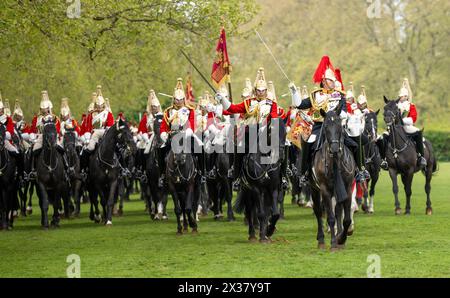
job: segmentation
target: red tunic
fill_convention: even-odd
[[[37,125],[38,117],[36,114],[33,118],[32,123],[31,130],[30,128],[30,133],[35,133],[35,134],[39,133]],[[56,119],[55,124],[58,135],[60,132],[60,121],[58,117],[54,116],[52,116]]]
[[[83,134],[88,133],[86,132],[92,133],[94,129],[93,122],[93,113],[89,113],[89,114],[86,118],[86,125]],[[107,117],[105,123],[103,123],[103,128],[108,128],[114,125],[114,117],[112,113],[110,112],[108,112]]]
[[[246,107],[247,105],[249,108],[252,99],[247,99],[242,102],[238,104],[231,104],[227,111],[233,114],[239,113],[244,114],[248,113],[247,112]],[[277,103],[274,101],[273,100],[270,115],[268,118],[278,118],[278,112]]]
[[[169,109],[167,109],[164,113],[164,119],[161,124],[160,129],[160,133],[164,132],[169,133],[171,130],[170,125],[171,125],[167,120],[169,117]],[[189,108],[190,111],[188,119],[188,128],[191,128],[194,132],[195,130],[195,110],[191,108]]]
[[[407,117],[411,117],[413,121],[413,123],[416,123],[418,114],[417,111],[415,104],[411,103],[410,106],[409,112]]]
[[[139,124],[138,131],[138,133],[148,133],[147,122],[148,120],[147,113],[145,112]]]
[[[354,112],[351,106],[352,104],[348,102],[346,102],[347,112],[347,113],[351,114],[355,113]]]

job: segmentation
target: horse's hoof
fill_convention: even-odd
[[[396,208],[395,211],[395,215],[400,215],[401,213],[401,208]]]
[[[257,242],[257,238],[254,236],[249,236],[248,241],[252,243],[253,243]]]
[[[181,231],[177,231],[176,235],[178,236],[182,236],[183,234],[183,232]]]
[[[405,215],[410,215],[410,210],[406,210],[404,214]]]
[[[196,235],[198,234],[198,232],[197,228],[193,228],[191,232],[191,234]]]
[[[188,228],[184,228],[183,231],[183,233],[188,233]]]
[[[318,249],[319,249],[323,250],[327,248],[326,247],[325,243],[318,243]]]
[[[352,228],[350,231],[350,228],[347,232],[347,236],[352,236],[354,231]]]
[[[228,222],[232,222],[236,221],[236,219],[233,215],[233,217],[229,217],[228,220]]]
[[[162,219],[164,220],[168,220],[168,216],[167,215],[163,215]]]
[[[105,224],[105,226],[109,227],[112,226],[112,221],[108,220]]]
[[[121,217],[122,215],[123,217],[123,210],[121,209],[119,209],[117,213],[119,214],[117,215]]]
[[[330,248],[330,252],[337,252],[339,250],[338,246],[333,246]]]
[[[47,226],[42,226],[42,230],[44,231],[48,231],[49,229],[49,227]]]
[[[340,250],[345,249],[345,243],[343,244],[339,244],[337,245],[337,249]]]
[[[272,242],[270,239],[271,238],[267,238],[263,239],[260,239],[259,242],[263,244],[268,244]]]
[[[432,208],[431,207],[427,207],[426,209],[426,213],[424,214],[428,215],[432,215]]]

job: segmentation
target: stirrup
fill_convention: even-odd
[[[309,181],[308,176],[306,173],[304,175],[303,173],[299,179],[299,184],[303,186],[307,185]]]
[[[230,180],[231,179],[233,178],[233,173],[234,171],[232,166],[228,171],[227,176]]]
[[[164,186],[164,178],[165,177],[161,176],[158,181],[158,187],[161,188]]]
[[[216,173],[214,169],[213,169],[209,171],[207,175],[208,177],[208,179],[215,179],[216,177]]]
[[[240,188],[240,178],[237,178],[233,183],[233,189],[234,191],[238,191]]]
[[[205,181],[207,181],[205,176],[201,175],[200,182],[203,184],[207,182]]]
[[[286,175],[289,177],[293,177],[293,174],[294,176],[292,169],[291,171],[290,167],[287,167],[286,170]]]
[[[418,163],[421,169],[425,168],[427,166],[427,162],[425,158],[422,156],[420,156],[418,160]]]
[[[388,164],[386,160],[387,159],[383,159],[380,165],[380,167],[384,170],[388,170],[389,168]]]
[[[287,178],[283,176],[282,179],[282,186],[283,190],[287,190],[289,186],[289,183],[287,179],[285,179]]]

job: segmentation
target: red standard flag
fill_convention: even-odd
[[[193,103],[194,101],[193,89],[192,84],[191,74],[189,72],[188,74],[186,84],[186,92],[185,90],[186,98],[187,102]]]
[[[216,47],[216,58],[212,66],[212,70],[211,77],[213,84],[218,88],[226,80],[229,75],[230,71],[230,63],[227,51],[226,41],[226,37],[224,28],[222,27],[220,37],[218,43]]]

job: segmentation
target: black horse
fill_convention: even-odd
[[[145,171],[147,179],[146,196],[148,210],[151,218],[156,220],[167,219],[168,217],[167,211],[168,193],[167,185],[165,184],[159,185],[159,180],[162,174],[162,168],[160,164],[162,158],[160,157],[161,151],[158,149],[161,145],[161,140],[159,136],[159,129],[155,130],[155,134],[152,140],[151,147],[149,153],[144,155],[145,163]]]
[[[89,158],[89,189],[91,206],[90,219],[97,221],[99,220],[98,213],[98,196],[100,196],[100,201],[103,211],[103,220],[106,225],[112,225],[112,215],[114,204],[114,200],[117,194],[118,180],[121,168],[119,164],[119,158],[116,152],[116,144],[122,145],[134,154],[136,151],[136,146],[133,139],[132,134],[128,126],[127,122],[119,118],[114,125],[107,130],[94,151]],[[93,206],[95,209],[95,216],[93,212]]]
[[[370,112],[365,115],[365,123],[364,134],[368,136],[369,141],[364,147],[366,159],[365,161],[365,165],[370,175],[370,187],[369,192],[364,191],[364,202],[362,205],[362,209],[367,213],[374,213],[374,201],[375,187],[377,182],[379,178],[381,159],[380,153],[377,144],[376,146],[377,136],[377,132],[378,126],[377,117],[379,113],[379,109],[375,112]],[[369,196],[369,202],[367,201]]]
[[[172,135],[169,141],[171,144],[171,149],[167,156],[166,176],[168,184],[168,188],[172,196],[174,204],[174,209],[177,219],[177,235],[182,235],[183,231],[188,233],[188,224],[192,229],[192,233],[198,233],[198,228],[197,223],[194,217],[198,204],[198,196],[194,195],[200,187],[196,187],[196,182],[198,182],[197,168],[198,166],[193,153],[193,146],[189,147],[188,145],[193,143],[190,138],[186,137],[185,133],[181,132]],[[181,223],[181,216],[183,216],[183,230]],[[177,141],[171,141],[176,135]]]
[[[24,179],[23,192],[24,196],[21,196],[21,213],[24,217],[24,215],[31,215],[33,211],[32,206],[32,199],[34,194],[34,190],[37,189],[37,184],[35,179],[30,180],[28,177],[31,171],[33,156],[33,151],[31,145],[24,153],[24,168],[25,174],[27,178]]]
[[[280,216],[278,205],[281,190],[281,172],[282,154],[284,154],[285,130],[284,123],[278,119],[271,119],[271,123],[263,126],[260,124],[256,126],[257,135],[256,142],[251,141],[248,145],[249,153],[244,157],[242,169],[243,170],[241,191],[235,204],[235,208],[236,212],[240,213],[244,210],[249,228],[249,241],[256,241],[255,228],[255,214],[259,222],[259,235],[261,244],[271,242],[270,238],[276,230],[276,224]],[[266,143],[264,139],[271,140],[272,133],[276,133],[278,138],[278,146],[270,141]],[[270,146],[272,150],[263,153],[261,149],[264,143]],[[255,128],[249,127],[249,131]],[[279,147],[274,149],[275,146]],[[245,137],[252,135],[250,134]]]
[[[207,177],[207,192],[212,203],[213,204],[211,208],[214,214],[214,219],[218,220],[223,217],[222,212],[222,206],[226,201],[227,205],[227,221],[234,221],[235,219],[232,206],[232,181],[228,176],[228,172],[232,164],[232,156],[228,153],[225,152],[225,145],[220,147],[222,150],[218,152],[205,153],[206,164],[209,166],[207,170],[210,174],[212,170],[214,174],[213,176],[209,175]],[[204,210],[206,208],[202,206]]]
[[[352,153],[344,144],[344,133],[339,115],[334,110],[326,113],[322,109],[320,112],[324,120],[321,130],[321,145],[313,158],[313,171],[311,171],[310,178],[312,190],[313,208],[317,220],[318,226],[317,239],[319,248],[325,248],[322,216],[323,206],[327,214],[327,222],[330,229],[331,239],[331,250],[335,250],[344,246],[347,238],[347,233],[351,224],[351,203],[352,185],[354,178],[356,166]],[[343,229],[340,221],[342,208],[344,212]],[[337,238],[335,231],[335,223],[337,223],[338,231]],[[333,197],[336,202],[336,210],[333,209]]]
[[[5,142],[9,142],[6,139],[6,127],[2,124],[0,124],[0,212],[1,224],[0,228],[4,230],[13,229],[13,221],[14,219],[13,212],[15,209],[15,204],[17,187],[15,182],[16,178],[16,163],[15,158],[12,157],[5,147]]]
[[[52,119],[47,121],[43,120],[43,139],[42,150],[36,158],[37,182],[37,190],[41,212],[41,224],[44,229],[48,229],[49,225],[48,218],[48,212],[49,204],[52,204],[54,210],[51,225],[55,227],[59,227],[60,217],[59,211],[61,208],[61,197],[64,203],[69,201],[69,189],[64,170],[63,157],[58,151],[57,146],[57,132],[55,123]],[[67,206],[64,207],[65,211],[67,210]]]
[[[384,97],[385,105],[383,115],[389,135],[387,139],[386,157],[389,167],[389,172],[393,185],[393,191],[395,198],[395,214],[398,215],[401,213],[400,203],[398,199],[398,190],[397,175],[400,174],[404,187],[406,195],[406,201],[405,214],[410,214],[410,201],[412,192],[411,189],[414,173],[418,172],[420,168],[417,164],[417,155],[413,141],[409,138],[404,130],[400,111],[397,105],[398,100],[390,100]],[[431,215],[432,211],[430,195],[431,189],[431,182],[432,176],[437,168],[437,162],[433,152],[432,144],[427,140],[424,141],[424,157],[427,162],[427,167],[421,171],[425,176],[425,191],[427,195],[426,206],[426,214]]]
[[[75,202],[75,209],[73,213],[74,216],[78,217],[80,213],[81,189],[82,183],[80,171],[81,171],[79,154],[77,148],[77,136],[75,131],[72,127],[72,129],[66,129],[65,133],[63,137],[63,142],[69,168],[70,193],[73,198]]]

